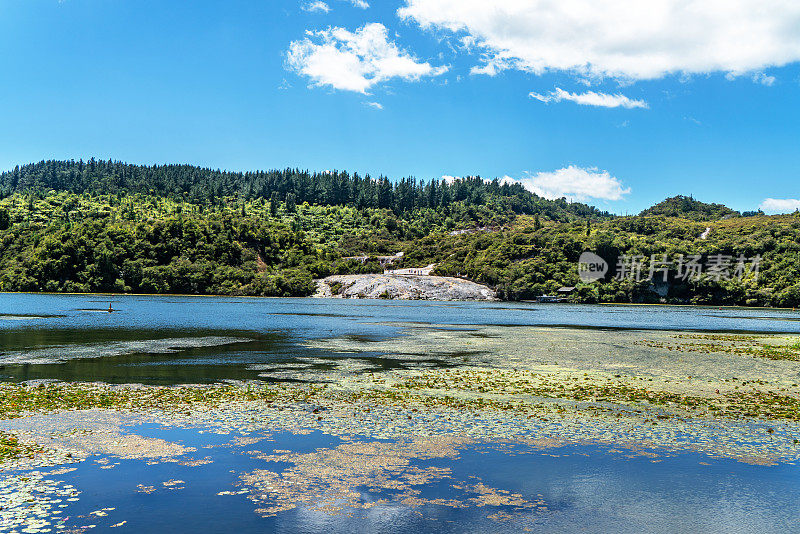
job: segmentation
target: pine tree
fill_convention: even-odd
[[[0,230],[5,230],[9,228],[11,223],[10,220],[10,216],[7,210],[3,208],[0,208]]]
[[[270,215],[274,218],[277,214],[279,200],[278,199],[278,194],[275,190],[270,197],[270,206],[269,204]]]

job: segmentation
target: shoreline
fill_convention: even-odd
[[[406,302],[454,302],[454,301],[430,299],[407,299],[353,298],[349,299],[335,298],[322,298],[311,296],[284,297],[251,295],[200,294],[164,293],[97,293],[25,292],[0,291],[0,295],[35,295],[58,296],[101,296],[114,298],[123,297],[181,297],[204,298],[231,298],[254,299],[306,299],[340,301],[344,300],[351,301],[364,301],[385,302],[389,300],[402,300]],[[637,307],[671,307],[697,309],[754,310],[798,312],[798,320],[800,320],[800,311],[795,308],[783,307],[748,306],[701,304],[649,303],[615,303],[609,302],[587,303],[539,303],[530,301],[498,299],[491,302],[498,304],[538,304],[550,306],[601,306],[610,307],[614,306]],[[486,301],[479,301],[463,300],[462,302],[480,302],[484,304],[490,303]]]

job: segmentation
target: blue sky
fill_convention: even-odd
[[[719,2],[546,0],[279,1],[19,0],[0,2],[0,169],[48,158],[109,158],[139,163],[183,162],[233,170],[297,167],[314,170],[343,169],[398,178],[409,175],[426,180],[448,176],[509,177],[546,196],[566,195],[618,213],[634,213],[668,196],[684,194],[753,211],[768,198],[775,211],[794,211],[800,200],[800,106],[800,7],[776,0],[729,0],[721,10]]]

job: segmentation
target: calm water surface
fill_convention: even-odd
[[[402,322],[441,325],[537,325],[606,328],[800,333],[800,313],[782,310],[646,306],[541,305],[524,303],[416,302],[326,299],[274,299],[207,297],[0,294],[0,379],[17,381],[35,379],[91,380],[172,384],[259,378],[251,366],[289,364],[302,357],[327,358],[350,357],[377,358],[377,363],[389,366],[397,363],[380,360],[380,354],[337,354],[303,347],[304,340],[355,335],[361,340],[379,339],[399,334]],[[109,303],[115,311],[108,313]]]
[[[331,514],[302,506],[265,518],[253,512],[255,507],[246,494],[218,495],[243,488],[239,475],[259,468],[280,472],[289,465],[251,459],[251,449],[307,452],[339,445],[339,439],[319,433],[303,436],[280,434],[270,436],[270,441],[244,447],[224,446],[230,436],[199,435],[192,431],[154,428],[136,433],[197,446],[210,445],[216,448],[200,450],[214,460],[200,469],[175,463],[146,465],[144,461],[109,459],[114,469],[104,469],[94,461],[83,462],[74,473],[57,476],[83,490],[79,501],[68,508],[73,525],[95,524],[98,531],[116,532],[108,527],[125,520],[127,529],[134,532],[221,532],[386,533],[409,532],[442,533],[483,532],[602,533],[795,533],[800,525],[799,488],[796,466],[764,467],[745,465],[729,460],[712,461],[700,454],[683,454],[654,459],[591,446],[570,446],[538,451],[520,445],[498,449],[490,446],[471,446],[460,449],[455,459],[413,460],[412,466],[450,469],[444,480],[420,487],[419,498],[466,500],[472,495],[455,486],[478,483],[542,502],[542,508],[521,513],[513,506],[475,506],[460,508],[428,504],[410,507],[393,500],[392,490],[369,491],[367,487],[356,488],[364,502],[387,501],[367,510],[346,508],[342,513]],[[488,517],[500,511],[514,518],[501,522]],[[90,513],[105,508],[113,508],[106,517],[94,517]],[[150,486],[154,493],[137,492],[137,485]],[[164,481],[181,481],[178,486],[164,487]]]
[[[69,507],[70,526],[96,524],[94,531],[118,532],[110,526],[124,520],[129,531],[220,532],[515,532],[524,527],[534,532],[800,532],[800,472],[796,465],[754,466],[692,453],[665,455],[661,458],[635,457],[604,447],[575,446],[539,451],[518,448],[464,447],[457,456],[418,462],[449,469],[451,479],[422,487],[420,498],[463,499],[453,481],[476,481],[545,502],[544,508],[507,523],[487,518],[504,507],[459,509],[433,505],[413,507],[392,501],[390,493],[364,493],[364,499],[387,498],[388,504],[333,516],[301,507],[262,519],[246,495],[217,495],[238,488],[240,475],[258,469],[280,470],[286,467],[254,458],[245,447],[223,446],[229,437],[156,425],[130,430],[199,448],[197,455],[209,455],[214,462],[197,468],[166,462],[147,466],[144,461],[111,459],[113,470],[91,460],[79,464],[76,471],[55,477],[81,489],[80,500]],[[0,294],[0,380],[15,381],[44,378],[173,384],[259,377],[249,366],[289,364],[303,358],[369,358],[387,365],[378,353],[340,354],[303,347],[306,340],[345,336],[367,341],[398,335],[404,323],[443,325],[538,325],[604,328],[800,333],[800,314],[791,311],[647,306],[599,306],[290,299]],[[336,447],[339,439],[317,433],[305,436],[277,435],[260,448],[300,451]],[[88,515],[104,507],[115,508],[105,518]],[[180,489],[171,489],[162,483],[173,478],[183,481]],[[136,491],[139,484],[157,488],[149,494]]]

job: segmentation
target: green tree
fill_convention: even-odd
[[[277,214],[279,199],[277,191],[275,191],[270,195],[269,207],[270,215],[274,218]]]

